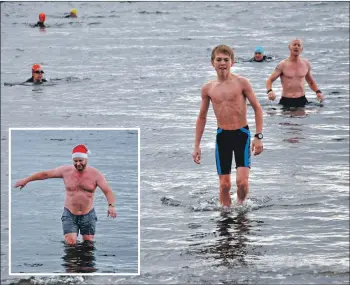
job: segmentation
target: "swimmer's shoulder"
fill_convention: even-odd
[[[247,85],[247,84],[250,85],[250,83],[249,79],[243,76],[236,74],[232,74],[236,77],[233,77],[233,80],[237,80],[240,84],[243,87]]]
[[[287,58],[282,60],[277,64],[280,65],[284,65],[289,62],[289,59]]]
[[[71,173],[75,168],[73,165],[63,165],[59,166],[53,170],[60,172],[63,176]]]
[[[209,81],[202,86],[202,93],[204,92],[208,93],[206,92],[209,92],[210,89],[216,85],[217,81],[218,80],[211,80]]]
[[[97,179],[103,178],[105,177],[103,173],[96,168],[91,166],[88,166],[87,170],[88,170],[90,176],[92,176],[96,178]]]
[[[300,58],[302,62],[308,66],[309,67],[311,67],[311,65],[310,61],[306,58]]]
[[[102,174],[98,169],[92,166],[88,166],[88,168],[87,168],[90,173],[93,174]]]
[[[272,56],[268,56],[264,55],[263,60],[263,62],[268,62],[273,60],[273,57]]]
[[[278,63],[275,69],[277,72],[277,70],[281,72],[283,72],[284,67],[285,67],[288,62],[288,58],[287,58],[283,60]]]

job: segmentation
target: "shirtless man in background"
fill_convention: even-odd
[[[304,85],[306,81],[312,90],[316,93],[317,98],[321,103],[324,99],[324,96],[314,80],[311,73],[311,64],[307,59],[299,57],[303,49],[302,40],[296,39],[290,42],[288,46],[290,51],[289,57],[279,63],[275,70],[266,81],[266,87],[269,100],[275,100],[276,96],[272,89],[272,83],[280,76],[282,87],[282,96],[279,103],[285,107],[303,107],[309,102],[305,96]]]
[[[248,80],[236,74],[232,74],[230,70],[234,63],[234,57],[233,50],[229,47],[225,45],[219,45],[213,49],[211,57],[211,62],[217,73],[217,80],[208,83],[203,86],[201,92],[201,100],[200,110],[196,124],[196,131],[193,156],[194,162],[200,164],[201,155],[200,142],[204,131],[208,109],[211,101],[212,103],[218,126],[216,138],[216,163],[220,186],[219,199],[225,210],[230,207],[232,203],[230,195],[231,183],[231,169],[233,154],[235,155],[236,171],[237,201],[239,204],[243,203],[248,194],[248,182],[250,166],[250,142],[251,138],[247,120],[247,98],[255,112],[256,135],[255,133],[251,149],[256,156],[263,151],[262,135],[263,121],[263,113],[260,105]]]
[[[70,245],[76,244],[77,238],[79,231],[82,236],[84,241],[93,241],[95,233],[95,229],[97,218],[93,205],[94,199],[94,195],[97,185],[107,198],[108,204],[107,216],[114,218],[117,216],[115,208],[115,197],[103,174],[91,166],[87,166],[88,150],[85,145],[77,145],[72,152],[73,166],[61,166],[55,169],[46,171],[38,172],[26,178],[17,181],[14,187],[22,189],[28,182],[52,178],[63,178],[66,190],[66,195],[64,205],[64,211],[61,219],[64,233],[65,242]]]

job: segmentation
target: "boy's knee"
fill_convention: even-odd
[[[236,184],[237,182],[237,187],[240,188],[247,189],[248,187],[248,180],[246,179],[237,179]]]
[[[229,191],[231,187],[231,183],[228,181],[223,181],[225,182],[221,182],[220,185],[221,189],[224,191]]]

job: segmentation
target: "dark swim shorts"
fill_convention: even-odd
[[[97,218],[94,208],[88,213],[84,215],[74,215],[66,208],[65,207],[61,218],[62,222],[63,231],[64,235],[70,233],[77,233],[78,236],[79,234],[79,230],[81,235],[95,235],[95,231]]]
[[[307,99],[304,94],[304,96],[297,98],[287,98],[282,96],[279,102],[279,104],[283,105],[283,107],[303,107],[309,103]]]
[[[251,157],[250,148],[250,131],[248,126],[235,130],[224,130],[220,128],[217,129],[216,142],[216,161],[217,171],[219,175],[230,174],[231,172],[233,153],[234,152],[236,167],[250,167],[251,163],[250,155]]]

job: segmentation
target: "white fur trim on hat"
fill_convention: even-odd
[[[86,158],[84,159],[88,158],[88,154],[87,153],[75,152],[77,153],[73,153],[72,156],[73,160],[75,158]]]

